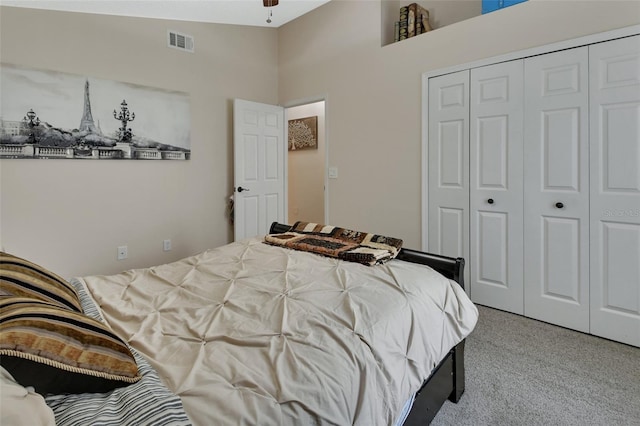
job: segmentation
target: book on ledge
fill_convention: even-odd
[[[408,6],[404,6],[400,8],[400,12],[398,24],[398,31],[399,35],[398,40],[405,40],[408,36]]]
[[[417,12],[416,25],[416,34],[425,33],[432,30],[432,28],[429,23],[429,11],[425,8],[417,4],[416,5]]]
[[[416,35],[416,30],[415,32],[416,27],[417,5],[416,3],[411,3],[408,7],[408,35],[406,35],[410,38]]]
[[[429,22],[429,17],[430,15],[428,9],[416,3],[412,3],[408,5],[400,7],[399,21],[394,22],[394,40],[398,41],[431,31],[432,28]]]

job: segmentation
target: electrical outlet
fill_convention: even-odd
[[[119,246],[117,249],[117,259],[120,260],[126,259],[128,256],[128,249],[126,245],[124,246]]]
[[[166,251],[170,251],[172,248],[171,241],[170,239],[167,239],[163,240],[163,250]]]

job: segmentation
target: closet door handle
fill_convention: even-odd
[[[488,204],[494,204],[494,200],[491,198],[490,197],[487,201]]]
[[[244,188],[240,186],[240,187],[237,188],[238,193],[239,192],[248,191],[250,190],[246,188]]]
[[[564,208],[564,204],[561,202],[557,202],[555,205],[556,208],[560,209]]]

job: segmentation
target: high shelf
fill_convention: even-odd
[[[443,0],[435,0],[433,1],[417,1],[415,2],[429,11],[430,15],[429,21],[432,28],[436,29],[478,16],[482,14],[482,0],[457,1]],[[383,46],[394,43],[394,25],[399,19],[400,8],[414,2],[410,0],[381,0],[381,45]]]
[[[433,30],[462,21],[524,2],[528,0],[474,0],[462,1],[440,0],[425,0],[421,1],[403,0],[383,0],[380,2],[381,8],[381,44],[384,46],[395,42],[395,22],[399,20],[400,16],[400,8],[415,3],[428,10],[430,15],[429,23]]]

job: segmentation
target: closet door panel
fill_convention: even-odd
[[[439,253],[454,253],[449,256],[457,257],[461,257],[460,253],[469,245],[465,241],[466,236],[465,213],[465,208],[455,208],[439,207],[437,220],[439,227],[437,231],[436,244]]]
[[[525,99],[524,198],[524,312],[527,316],[585,332],[589,332],[589,217],[588,56],[587,48],[578,48],[525,59]]]
[[[471,276],[470,283],[472,300],[477,303],[519,314],[523,313],[523,261],[522,237],[523,231],[522,128],[523,60],[518,60],[473,69],[471,71],[470,130],[470,210],[471,214],[470,235],[471,255],[469,265]]]
[[[570,303],[580,303],[580,297],[580,241],[580,221],[572,218],[547,217],[542,218],[542,240],[540,245],[542,249],[541,270],[544,274],[541,281],[545,284],[542,292],[549,297],[560,299]]]
[[[591,333],[640,347],[640,75],[640,35],[590,46],[590,83],[591,192]]]
[[[508,215],[504,213],[484,212],[477,212],[474,216],[477,222],[471,226],[476,228],[478,244],[478,250],[473,253],[475,262],[474,277],[476,280],[476,293],[480,293],[480,285],[489,285],[504,289],[508,288],[508,257],[507,252],[508,248]]]
[[[469,155],[468,151],[469,133],[468,123],[469,119],[469,70],[429,79],[428,136],[428,176],[429,182],[428,199],[428,251],[439,254],[469,259]],[[465,268],[465,282],[469,283],[469,269]]]

